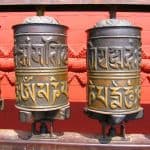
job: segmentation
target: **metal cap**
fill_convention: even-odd
[[[55,18],[47,16],[30,16],[32,17],[27,17],[24,21],[23,23],[26,24],[38,23],[42,24],[40,23],[54,24],[59,24],[59,23]]]
[[[96,23],[95,27],[100,27],[113,26],[132,26],[132,23],[126,20],[114,19],[105,19],[107,20],[103,20]]]

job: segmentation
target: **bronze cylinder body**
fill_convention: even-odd
[[[110,26],[106,27],[98,27],[87,30],[88,35],[87,56],[88,78],[87,92],[88,100],[88,109],[91,111],[100,113],[105,114],[128,114],[137,112],[141,109],[140,106],[140,72],[141,50],[141,28],[132,26]]]
[[[22,110],[31,111],[49,111],[59,109],[68,105],[68,98],[67,75],[67,48],[66,37],[67,27],[62,25],[51,24],[41,23],[43,24],[37,23],[33,23],[31,24],[22,24],[13,26],[14,32],[15,46],[14,51],[16,71],[16,107]]]

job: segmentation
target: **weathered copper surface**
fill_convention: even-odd
[[[16,97],[17,101],[16,105],[19,109],[27,111],[50,111],[62,108],[68,106],[68,98],[67,75],[67,52],[66,35],[67,27],[65,26],[53,24],[43,24],[34,23],[30,24],[23,24],[17,25],[13,27],[14,31],[15,45],[15,49],[14,53],[15,57],[16,73]]]
[[[140,86],[140,71],[141,49],[141,35],[139,27],[125,27],[101,27],[95,28],[88,30],[88,51],[87,55],[88,63],[88,105],[88,109],[94,112],[105,114],[129,114],[134,113],[140,111],[140,91],[141,93]]]

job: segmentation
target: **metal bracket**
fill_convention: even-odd
[[[0,110],[3,110],[4,108],[4,100],[2,99],[0,99]]]

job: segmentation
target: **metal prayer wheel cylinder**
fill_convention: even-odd
[[[140,94],[141,90],[140,85],[140,72],[141,50],[141,28],[133,26],[102,26],[96,27],[87,30],[88,37],[87,54],[88,80],[87,90],[88,106],[88,110],[97,113],[114,115],[117,114],[130,114],[138,112],[141,110],[140,103]]]
[[[67,27],[62,25],[57,24],[39,23],[34,23],[28,24],[21,24],[13,26],[15,43],[14,53],[15,57],[16,75],[16,107],[22,110],[29,111],[47,111],[56,110],[68,106],[68,98],[67,75],[67,48],[66,37]]]

